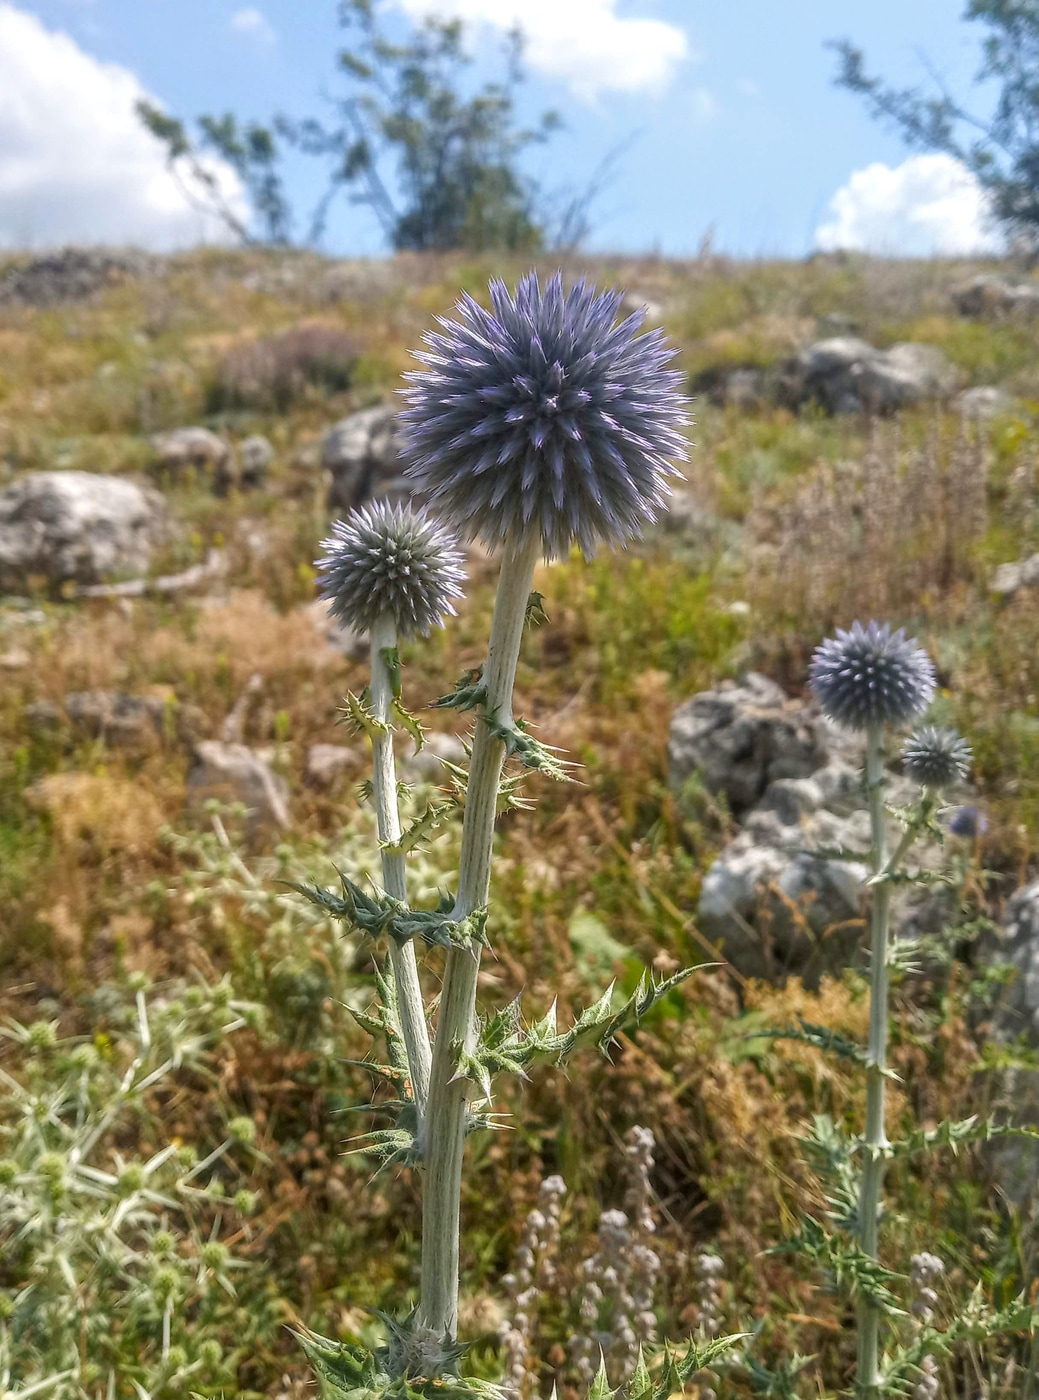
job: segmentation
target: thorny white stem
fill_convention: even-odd
[[[384,653],[397,645],[397,632],[393,617],[387,613],[377,620],[371,631],[371,704],[373,716],[387,729],[372,735],[373,763],[373,787],[379,839],[383,846],[382,861],[383,887],[388,895],[405,904],[407,898],[404,854],[386,848],[397,843],[401,835],[393,745],[392,718],[393,690],[391,675]],[[424,1115],[428,1096],[432,1053],[413,941],[401,945],[390,939],[390,960],[396,990],[401,1026],[420,1126]]]
[[[873,887],[870,923],[870,1021],[867,1060],[867,1102],[863,1168],[859,1206],[859,1241],[864,1253],[875,1259],[878,1253],[878,1226],[887,1142],[885,1127],[885,1102],[889,985],[889,911],[892,885],[885,879]],[[866,779],[871,827],[871,860],[874,877],[888,871],[887,823],[884,795],[884,753],[882,725],[873,724],[867,732]],[[880,1312],[866,1299],[859,1304],[857,1360],[857,1391],[863,1400],[873,1400],[880,1392],[879,1350]]]
[[[466,1083],[455,1079],[459,1047],[472,1048],[476,1032],[475,1005],[480,950],[452,948],[447,955],[434,1051],[425,1137],[426,1176],[424,1196],[420,1322],[440,1334],[455,1335],[457,1320],[460,1191],[469,1099]],[[460,921],[486,905],[489,893],[494,828],[505,749],[485,723],[477,721],[467,787],[457,895],[452,917]],[[482,682],[485,689],[484,714],[506,726],[512,722],[512,693],[533,573],[542,546],[537,533],[504,552]]]

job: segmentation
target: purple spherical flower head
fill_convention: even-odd
[[[533,272],[521,281],[514,298],[500,280],[490,283],[490,312],[467,295],[457,304],[458,321],[439,320],[443,332],[427,336],[422,369],[408,375],[402,449],[408,477],[446,519],[464,535],[495,545],[539,533],[547,558],[565,555],[575,541],[589,555],[599,542],[630,539],[659,514],[670,493],[668,478],[678,474],[672,461],[687,456],[683,428],[689,421],[680,373],[666,368],[675,353],[658,330],[640,334],[643,311],[617,321],[620,293],[601,292],[581,281],[565,294],[561,274],[554,274],[543,292]]]
[[[970,745],[955,729],[930,725],[924,725],[914,730],[904,745],[901,754],[903,769],[907,777],[927,788],[942,789],[963,781],[969,773],[972,756]]]
[[[345,519],[334,522],[331,537],[322,542],[323,555],[317,562],[320,597],[330,600],[332,613],[343,623],[360,631],[370,631],[380,616],[391,615],[400,635],[426,634],[448,614],[454,614],[453,601],[462,595],[463,557],[453,536],[435,521],[406,503],[392,504],[380,501],[355,511]]]
[[[933,665],[927,653],[917,646],[916,640],[907,638],[903,628],[892,633],[890,625],[871,621],[865,629],[857,620],[849,631],[838,630],[836,637],[825,640],[814,652],[810,669],[810,685],[826,715],[847,728],[863,730],[877,724],[902,724],[925,712],[933,696],[936,683]]]
[[[987,817],[976,805],[968,804],[956,809],[948,821],[948,830],[952,835],[972,840],[982,837],[987,833],[989,825]]]

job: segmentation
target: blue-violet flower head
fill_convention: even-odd
[[[901,725],[923,713],[930,703],[937,683],[931,658],[901,629],[893,632],[890,625],[871,621],[865,628],[857,620],[849,631],[838,629],[836,637],[825,640],[814,652],[810,669],[810,685],[825,714],[847,728],[862,730],[878,724]]]
[[[673,461],[686,458],[687,399],[681,394],[682,374],[666,368],[675,352],[658,329],[640,334],[644,311],[617,320],[622,295],[579,282],[565,293],[561,273],[554,274],[543,292],[533,272],[521,281],[514,297],[500,280],[490,283],[491,311],[466,294],[457,305],[458,320],[440,319],[441,332],[425,337],[427,349],[418,356],[424,367],[408,375],[407,407],[401,414],[403,455],[411,482],[455,529],[493,546],[539,534],[546,557],[564,556],[574,542],[588,555],[601,542],[624,542],[657,517],[670,494],[669,478],[678,474]]]
[[[453,536],[434,520],[406,503],[377,501],[355,511],[333,524],[331,537],[322,542],[323,555],[317,562],[320,596],[330,601],[332,613],[343,623],[360,631],[370,631],[378,618],[390,613],[401,636],[427,633],[455,610],[452,602],[462,595],[463,557]]]
[[[952,786],[966,778],[969,772],[972,758],[971,746],[955,729],[930,725],[925,725],[914,730],[903,746],[901,756],[904,773],[912,780],[927,788],[940,789]]]

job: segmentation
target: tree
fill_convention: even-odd
[[[521,172],[519,160],[526,147],[545,140],[559,124],[557,115],[548,111],[534,129],[517,125],[514,94],[522,78],[522,38],[517,31],[508,36],[503,76],[465,96],[464,73],[470,65],[463,23],[430,17],[398,44],[383,31],[371,0],[341,0],[339,21],[353,41],[338,54],[338,67],[348,89],[334,104],[338,121],[330,127],[313,117],[295,126],[283,120],[279,129],[303,150],[331,160],[330,184],[312,225],[312,237],[320,237],[331,202],[343,189],[372,208],[395,249],[516,248],[537,245],[543,232],[535,212],[537,189]]]
[[[986,27],[977,82],[992,81],[1000,86],[992,116],[980,117],[949,92],[931,68],[932,90],[893,87],[867,72],[864,54],[847,39],[832,44],[839,56],[838,85],[862,95],[871,114],[891,123],[911,148],[952,154],[970,169],[990,195],[994,214],[1014,241],[1031,253],[1039,252],[1039,0],[970,0],[963,18]]]
[[[201,134],[199,147],[194,146],[183,124],[145,100],[138,101],[136,111],[141,121],[167,148],[167,165],[192,203],[204,212],[216,215],[242,243],[288,244],[290,238],[291,212],[278,167],[280,155],[273,131],[254,122],[241,129],[230,112],[219,118],[204,116],[198,120]],[[244,184],[260,229],[259,236],[240,218],[202,152],[207,149],[231,165]]]
[[[196,203],[201,199],[243,242],[287,243],[292,219],[279,169],[285,145],[329,163],[328,185],[309,221],[307,243],[321,242],[334,201],[342,194],[371,208],[394,249],[533,248],[543,242],[547,215],[539,213],[540,191],[520,166],[526,148],[546,140],[560,124],[555,112],[547,112],[529,129],[517,121],[516,90],[522,79],[522,38],[517,30],[505,42],[503,76],[467,91],[464,75],[471,65],[462,22],[428,18],[396,43],[384,31],[372,0],[340,0],[339,19],[350,40],[336,61],[347,91],[333,100],[334,119],[276,117],[270,126],[251,124],[240,129],[233,116],[200,118],[198,148],[192,143],[183,124],[143,101],[137,108],[143,122],[167,147],[168,163]],[[244,182],[260,231],[245,226],[228,202],[201,152],[208,150],[228,161]]]

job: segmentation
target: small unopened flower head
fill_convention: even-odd
[[[893,632],[890,625],[872,621],[864,628],[857,620],[849,631],[838,629],[836,637],[825,640],[814,652],[810,670],[810,685],[827,717],[848,728],[862,730],[876,724],[902,724],[925,712],[933,696],[936,682],[933,665],[927,653],[901,629]]]
[[[374,502],[333,524],[333,534],[321,544],[325,554],[317,561],[320,597],[330,600],[332,613],[345,625],[368,632],[382,615],[392,615],[400,635],[426,634],[454,611],[453,601],[461,596],[461,584],[464,578],[463,557],[453,537],[435,521],[405,503]]]
[[[587,555],[601,542],[621,542],[636,535],[659,513],[670,493],[667,479],[677,474],[672,462],[687,455],[682,429],[688,421],[681,374],[666,367],[675,353],[658,329],[640,334],[643,311],[618,321],[620,293],[598,291],[581,280],[566,293],[558,272],[543,290],[531,272],[512,295],[500,280],[490,283],[491,311],[465,295],[457,306],[458,320],[440,320],[442,332],[427,336],[422,369],[409,375],[408,406],[401,416],[407,474],[435,508],[460,531],[493,546],[539,533],[546,557],[565,555],[575,541]]]
[[[901,754],[904,772],[909,778],[927,788],[940,789],[952,786],[966,778],[969,772],[972,755],[971,747],[958,732],[951,728],[927,725],[915,729],[904,745]]]
[[[956,809],[948,820],[948,829],[951,834],[965,839],[974,840],[985,835],[989,827],[988,817],[975,805],[967,804]]]

